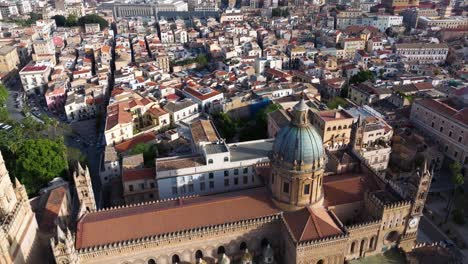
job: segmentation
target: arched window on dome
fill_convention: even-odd
[[[343,128],[340,126],[338,126],[338,130],[341,130]]]
[[[246,242],[242,242],[240,245],[239,249],[242,251],[245,251],[247,248],[247,243]]]
[[[176,254],[172,256],[172,264],[179,264],[180,263],[180,259],[178,255]]]
[[[220,246],[219,248],[218,246],[217,254],[220,255],[221,254],[225,254],[226,252],[225,248],[223,247],[225,246]]]
[[[197,250],[195,254],[195,258],[198,259],[202,259],[203,258],[203,254],[201,250]]]
[[[270,243],[268,239],[267,238],[263,238],[261,241],[261,246],[262,248],[267,247]]]
[[[156,264],[156,261],[153,259],[149,259],[147,263],[150,264]]]
[[[336,130],[336,126],[333,126],[333,130]]]

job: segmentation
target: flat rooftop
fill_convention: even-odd
[[[225,144],[209,144],[205,145],[205,150],[207,154],[214,154],[228,152],[228,149]]]
[[[164,171],[182,169],[186,168],[197,167],[206,165],[203,156],[199,155],[195,155],[197,156],[190,156],[180,157],[170,158],[156,159],[156,170],[159,171]]]
[[[253,141],[245,143],[238,143],[230,144],[229,147],[232,162],[267,157],[272,150],[274,139],[264,140]]]

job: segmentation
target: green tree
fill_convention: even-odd
[[[64,17],[66,16],[58,15],[54,15],[56,16],[50,17],[55,20],[55,22],[58,27],[62,27],[66,26],[66,20],[68,20]]]
[[[59,176],[63,176],[66,172],[68,165],[66,154],[66,149],[63,143],[46,139],[27,139],[18,150],[16,164],[15,176],[19,178],[25,185],[29,194],[36,194],[42,186],[54,178]]]
[[[341,97],[335,96],[337,97],[332,98],[331,100],[327,102],[327,107],[331,109],[337,109],[339,105],[343,107],[347,105],[347,103],[345,99]]]
[[[68,147],[67,150],[67,159],[69,164],[76,164],[76,162],[85,163],[86,161],[86,156],[82,153],[80,149],[71,147]]]
[[[85,24],[96,23],[97,23],[100,25],[101,29],[107,28],[109,24],[108,23],[105,19],[96,14],[88,14],[78,19],[78,25],[84,28]]]
[[[5,103],[6,104],[8,97],[9,93],[5,86],[2,84],[0,84],[0,104],[2,107]]]
[[[462,167],[460,163],[458,162],[454,162],[450,165],[450,169],[452,173],[452,181],[456,187],[458,187],[464,184],[464,177],[462,173]]]
[[[78,26],[78,17],[74,14],[70,14],[67,18],[65,24],[67,27],[71,27]]]
[[[356,84],[364,82],[368,80],[369,80],[373,81],[375,78],[372,72],[368,70],[365,70],[361,71],[355,75],[353,75],[350,79],[350,84]]]
[[[134,155],[139,154],[143,154],[145,167],[154,167],[154,163],[157,156],[158,150],[157,146],[154,144],[150,144],[140,143],[136,145],[129,151],[129,154]]]
[[[230,116],[223,112],[218,112],[220,113],[216,113],[212,114],[213,119],[215,125],[222,137],[227,138],[225,139],[229,140],[233,139],[236,134],[237,126],[235,122],[230,118]]]
[[[445,219],[445,223],[447,221],[449,216],[452,212],[452,208],[455,203],[456,208],[453,212],[452,216],[453,214],[454,221],[460,224],[464,224],[463,215],[464,207],[465,205],[463,201],[463,190],[462,186],[464,183],[464,177],[462,171],[462,167],[459,162],[455,161],[450,166],[450,170],[452,175],[451,180],[454,185],[454,188],[452,192],[452,195],[449,201],[447,214]]]
[[[8,121],[9,121],[9,114],[6,104],[8,97],[9,93],[5,86],[2,84],[0,84],[0,122],[4,123]]]

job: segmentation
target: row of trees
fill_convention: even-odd
[[[172,62],[173,66],[181,66],[188,65],[194,63],[196,63],[198,68],[202,68],[208,65],[208,59],[206,55],[200,54],[202,55],[199,55],[195,58],[191,58],[179,61]]]
[[[261,109],[257,112],[254,119],[250,120],[234,120],[227,114],[223,112],[214,113],[212,114],[213,120],[220,134],[224,138],[228,141],[232,141],[238,136],[238,141],[247,141],[252,140],[263,139],[267,137],[267,114],[282,108],[277,104],[269,104]]]
[[[67,178],[68,174],[68,164],[79,161],[84,161],[84,157],[78,149],[65,147],[63,136],[57,130],[64,130],[55,119],[44,118],[44,123],[38,122],[31,117],[26,117],[22,121],[18,122],[11,119],[6,106],[6,102],[9,94],[4,85],[0,85],[0,123],[7,123],[13,126],[9,131],[2,129],[0,131],[0,151],[1,151],[10,175],[19,179],[26,187],[28,194],[34,195],[53,178],[60,176]]]
[[[103,18],[96,14],[89,14],[79,18],[76,15],[72,14],[67,17],[60,15],[56,15],[51,18],[55,20],[57,26],[62,27],[71,27],[80,26],[84,28],[85,24],[97,23],[100,25],[101,29],[103,29],[109,26],[108,22]]]

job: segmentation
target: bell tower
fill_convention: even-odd
[[[78,256],[75,249],[74,244],[74,237],[68,228],[65,233],[58,224],[57,225],[57,233],[56,238],[52,237],[50,241],[52,250],[56,263],[60,264],[64,263],[65,264],[78,264]]]
[[[272,172],[270,176],[269,187],[274,201],[277,206],[283,210],[292,211],[300,209],[306,206],[322,206],[323,198],[322,182],[325,165],[325,157],[323,146],[322,139],[315,129],[310,124],[308,117],[309,108],[303,97],[299,103],[294,106],[292,113],[292,119],[289,125],[281,129],[278,133],[274,143],[271,161]]]
[[[78,161],[77,168],[73,174],[74,181],[77,194],[79,200],[80,208],[78,218],[86,211],[96,210],[96,204],[89,171],[87,167],[83,168]]]

